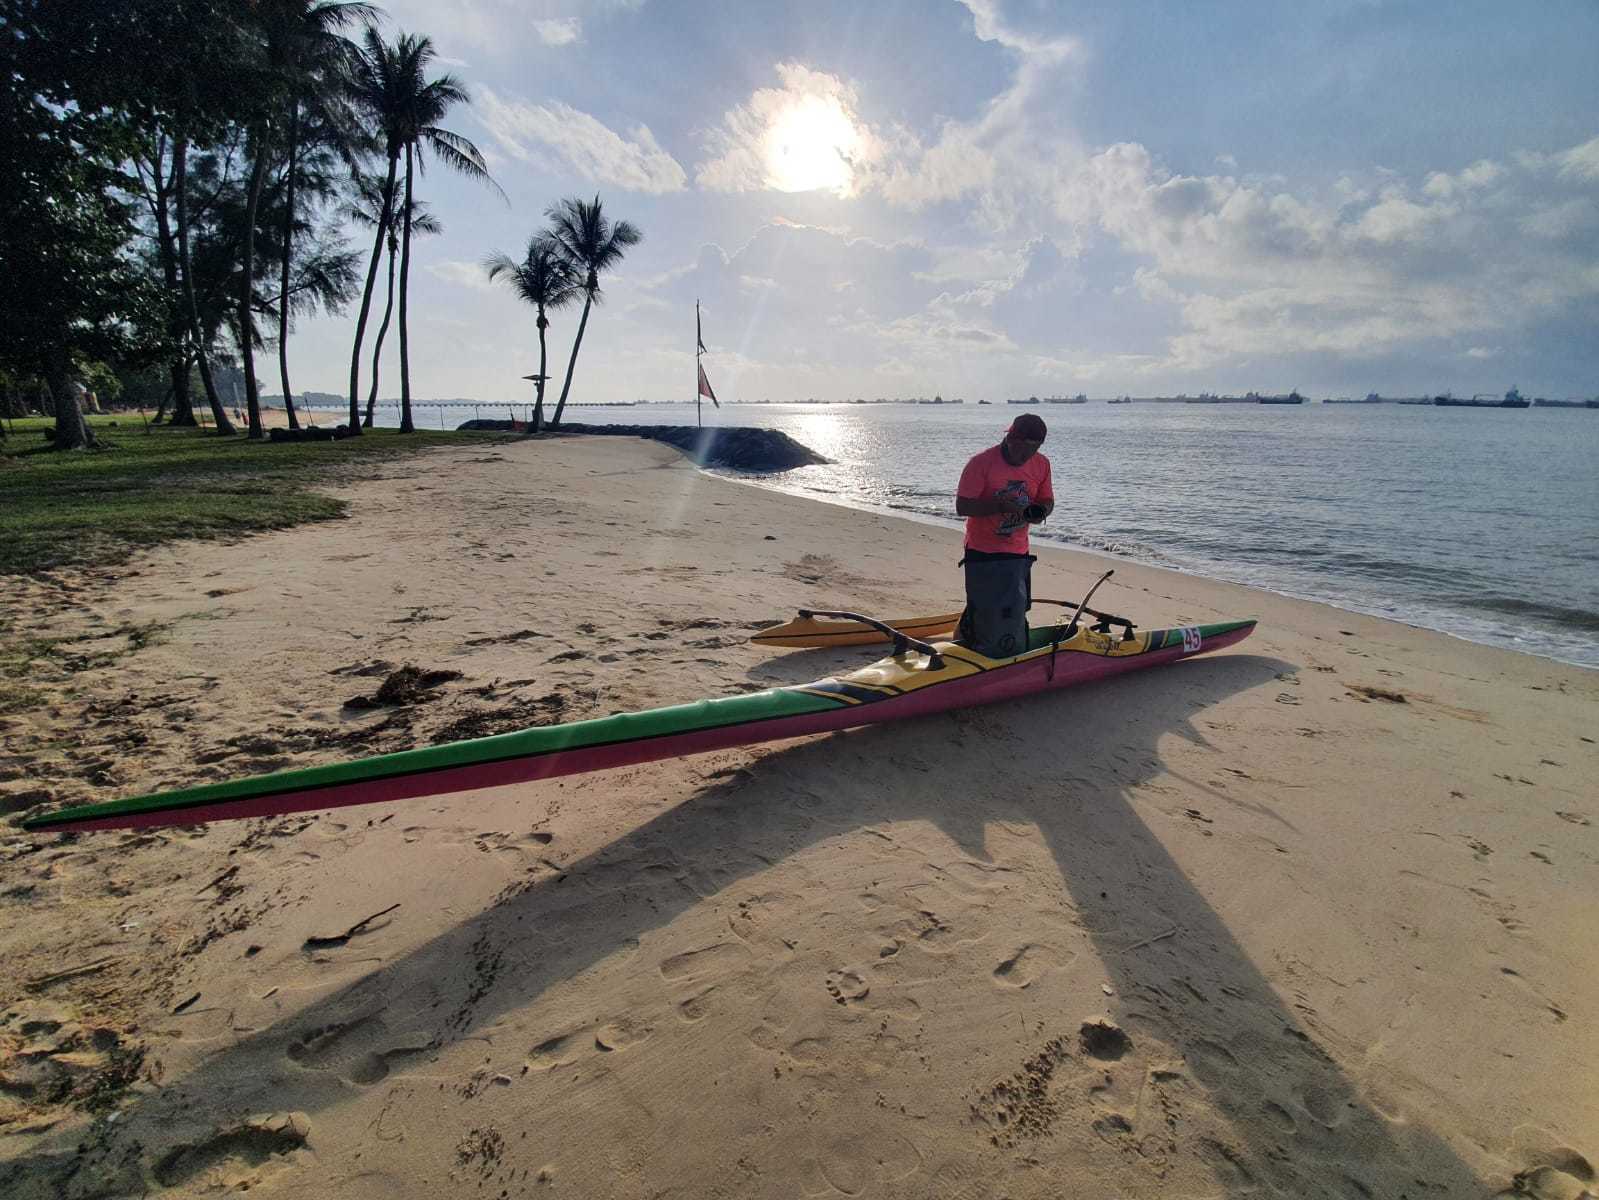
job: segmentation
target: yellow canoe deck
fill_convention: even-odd
[[[793,648],[804,648],[882,644],[888,641],[888,637],[876,629],[857,622],[817,617],[798,617],[788,622],[762,630],[751,636],[748,641],[758,645]],[[962,615],[956,612],[935,616],[888,621],[893,628],[912,637],[923,639],[951,633]]]

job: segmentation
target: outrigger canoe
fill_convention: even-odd
[[[511,733],[93,805],[68,808],[26,820],[24,830],[69,831],[185,825],[402,800],[533,781],[910,718],[1037,694],[1229,647],[1250,635],[1255,619],[1136,632],[1131,623],[1115,617],[1086,628],[1073,621],[1030,629],[1029,650],[1011,658],[993,659],[953,642],[926,643],[854,613],[829,614],[867,624],[895,642],[895,654],[856,670],[806,684]]]

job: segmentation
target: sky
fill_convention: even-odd
[[[695,300],[703,306],[707,372],[723,400],[1049,396],[1302,390],[1311,396],[1504,392],[1560,398],[1599,395],[1599,5],[1583,0],[1517,5],[1459,0],[1066,3],[1047,0],[888,0],[735,5],[676,0],[388,0],[384,30],[424,33],[473,99],[443,123],[481,148],[504,195],[431,162],[417,187],[445,230],[413,244],[410,309],[413,397],[527,402],[539,357],[533,312],[481,267],[493,251],[519,257],[560,198],[600,196],[608,216],[633,222],[644,236],[603,284],[574,372],[574,401],[693,400]],[[300,321],[289,344],[295,389],[346,393],[356,305],[342,315]],[[573,308],[551,318],[551,372],[559,383],[580,313]],[[388,363],[382,395],[398,394],[398,367]]]

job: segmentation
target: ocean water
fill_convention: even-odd
[[[955,523],[952,491],[968,456],[998,441],[1012,416],[1030,410],[1047,420],[1057,508],[1035,537],[1098,553],[1255,586],[1591,668],[1599,668],[1599,410],[1479,410],[1389,405],[1110,405],[1094,401],[1081,405],[731,405],[706,411],[706,423],[776,427],[834,461],[758,480],[763,486],[852,506],[900,512]],[[693,405],[569,408],[571,419],[593,423],[693,424]],[[418,421],[431,427],[439,414],[424,409]],[[958,599],[959,579],[951,567],[952,599]]]

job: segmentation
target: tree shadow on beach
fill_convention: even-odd
[[[736,884],[824,841],[898,822],[931,822],[975,860],[987,860],[987,831],[995,821],[1038,828],[1114,995],[1106,1004],[1135,1041],[1146,1034],[1178,1049],[1195,1083],[1227,1122],[1228,1140],[1207,1143],[1206,1162],[1229,1191],[1351,1198],[1485,1195],[1478,1177],[1440,1138],[1414,1120],[1397,1124],[1377,1109],[1283,1000],[1130,802],[1133,791],[1162,772],[1159,741],[1172,735],[1203,744],[1191,716],[1226,697],[1269,682],[1285,663],[1236,652],[987,708],[978,725],[958,714],[845,732],[776,749],[584,858],[528,882],[487,909],[348,987],[245,1038],[133,1106],[115,1128],[50,1141],[0,1173],[0,1191],[9,1196],[88,1195],[112,1186],[138,1190],[178,1114],[304,1110],[311,1113],[349,1101],[350,1084],[333,1072],[312,1070],[317,1046],[376,1021],[393,1031],[426,1030],[429,1051],[470,1036]],[[997,791],[988,755],[965,753],[964,746],[999,738],[1014,746],[1014,763]],[[916,773],[924,787],[882,787],[887,772]],[[1034,903],[1024,891],[1005,893],[1002,903]]]

